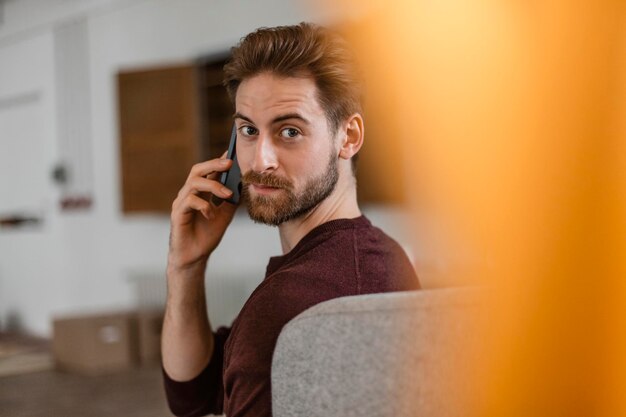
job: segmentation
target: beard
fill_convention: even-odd
[[[242,176],[242,193],[247,204],[247,208],[250,218],[255,222],[275,226],[305,215],[311,211],[330,195],[335,188],[339,177],[337,162],[331,154],[325,171],[318,176],[310,179],[306,182],[302,190],[297,191],[289,180],[270,174],[259,174],[253,171],[249,171]],[[249,188],[250,183],[273,187],[281,189],[274,195],[269,196],[263,195],[251,195]]]

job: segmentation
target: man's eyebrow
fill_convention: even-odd
[[[310,124],[310,122],[305,118],[299,114],[297,113],[288,113],[277,117],[273,119],[272,124],[291,119],[296,119],[300,120],[306,124]]]
[[[245,116],[238,112],[237,112],[233,115],[233,119],[235,119],[239,118],[244,120],[250,123],[254,124],[254,122],[249,118]]]
[[[272,120],[272,124],[291,119],[296,119],[300,120],[306,124],[311,124],[306,118],[301,115],[297,113],[288,113],[283,115],[278,116]],[[239,118],[244,120],[250,123],[255,124],[252,120],[246,116],[238,112],[233,115],[233,119]]]

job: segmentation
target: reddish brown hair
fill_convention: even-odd
[[[345,41],[339,36],[328,29],[317,25],[302,22],[298,25],[261,28],[247,35],[232,50],[232,57],[224,68],[224,83],[234,104],[238,87],[243,80],[265,72],[271,72],[277,75],[289,77],[310,76],[314,79],[318,90],[318,101],[325,111],[331,133],[335,133],[341,122],[354,113],[362,113],[362,83],[353,54]]]

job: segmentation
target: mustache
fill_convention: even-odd
[[[272,174],[260,174],[251,170],[242,175],[241,180],[244,185],[250,184],[251,183],[271,187],[285,189],[292,189],[292,184],[288,180]]]

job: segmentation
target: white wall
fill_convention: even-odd
[[[34,202],[44,215],[43,227],[11,230],[0,228],[0,325],[6,325],[10,312],[18,315],[26,332],[49,336],[51,316],[81,311],[129,308],[136,304],[132,277],[150,275],[162,286],[166,258],[169,222],[166,216],[134,215],[125,217],[121,211],[115,84],[115,74],[121,69],[189,60],[201,55],[222,51],[236,43],[242,36],[258,27],[297,23],[303,20],[324,22],[340,20],[346,12],[308,8],[301,2],[285,0],[258,1],[226,0],[138,0],[44,1],[26,0],[6,3],[4,26],[0,26],[0,100],[36,91],[38,118],[30,122],[40,126],[39,146],[23,163],[33,165]],[[93,165],[93,208],[83,212],[63,212],[58,207],[59,191],[49,179],[49,171],[58,159],[56,90],[53,31],[65,22],[86,18],[91,114],[91,145]],[[213,324],[228,323],[246,296],[263,277],[267,258],[281,252],[275,229],[253,224],[244,213],[239,213],[209,264],[209,288],[230,285],[236,295],[222,298],[217,290],[208,300]],[[368,212],[374,221],[403,242],[408,242],[407,229],[398,223],[402,213],[371,207]],[[16,136],[17,127],[2,129],[0,124],[0,152]],[[0,199],[20,195],[19,180],[13,189],[5,180]],[[12,176],[6,166],[0,166],[0,177]]]
[[[0,176],[4,177],[0,191],[0,196],[3,213],[10,212],[13,208],[27,211],[34,214],[49,212],[46,221],[54,215],[57,194],[48,179],[49,162],[56,157],[55,136],[55,101],[52,38],[51,33],[38,33],[18,43],[3,44],[0,50],[0,101],[4,103],[0,110],[4,122],[0,127],[0,152],[6,152],[13,148],[19,157],[24,157],[24,151],[31,150],[29,158],[18,161],[20,169],[15,170],[10,167],[15,164],[0,165]],[[42,332],[46,331],[48,309],[63,303],[63,275],[59,262],[58,230],[53,222],[46,222],[43,230],[34,229],[18,230],[0,230],[0,313],[5,322],[8,311],[29,312],[22,315],[24,320],[30,320],[30,329]],[[30,126],[17,123],[24,120],[15,117],[19,111],[32,118]],[[24,129],[32,136],[23,137]],[[13,157],[3,154],[3,160]],[[28,143],[22,144],[25,139]]]

